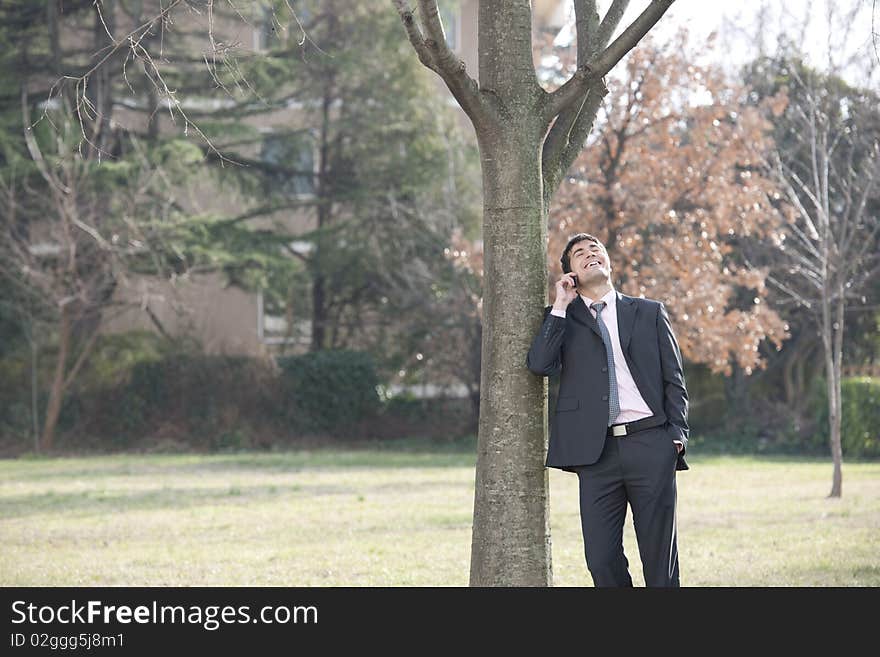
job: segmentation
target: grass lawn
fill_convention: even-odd
[[[0,461],[0,585],[73,586],[83,585],[428,586],[467,586],[474,482],[474,450],[463,446],[437,447],[409,440],[396,446],[342,451],[305,450],[292,452],[207,455],[134,455]],[[880,463],[844,463],[844,498],[829,500],[831,461],[812,459],[689,455],[690,471],[678,473],[678,524],[683,586],[880,586]],[[583,558],[576,475],[550,470],[554,584],[564,586],[592,585]],[[625,528],[625,548],[637,586],[643,581],[630,515]]]

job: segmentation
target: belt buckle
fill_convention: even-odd
[[[627,435],[627,431],[625,423],[620,425],[616,425],[612,426],[612,433],[614,437],[622,437]]]

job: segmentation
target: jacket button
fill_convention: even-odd
[[[602,367],[601,371],[604,373],[608,371],[608,368],[606,367]]]
[[[603,395],[602,398],[603,401],[607,401],[608,399],[608,395]]]

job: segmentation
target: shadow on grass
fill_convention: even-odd
[[[440,442],[416,438],[377,442],[364,442],[321,446],[268,452],[264,451],[157,453],[125,453],[70,455],[58,457],[28,456],[16,459],[0,460],[0,474],[5,482],[101,477],[142,477],[157,474],[192,473],[254,470],[273,472],[295,472],[308,469],[375,468],[475,467],[476,459],[475,437],[467,437],[453,441]]]
[[[406,487],[399,482],[367,485],[359,481],[357,485],[347,485],[343,482],[338,484],[296,484],[244,485],[227,483],[203,487],[164,486],[141,491],[116,490],[109,492],[100,489],[71,492],[48,491],[15,496],[0,497],[0,517],[5,519],[20,518],[45,513],[87,516],[106,513],[125,513],[148,510],[177,510],[201,506],[244,505],[275,500],[281,503],[292,498],[329,498],[335,496],[356,496],[360,499],[388,495],[388,491],[403,491]],[[420,484],[422,494],[426,487],[438,489],[438,494],[443,494],[443,489],[456,489],[461,486],[458,482],[434,481]]]
[[[781,570],[780,577],[786,582],[798,582],[794,586],[873,587],[880,586],[880,566],[872,564],[857,565],[851,564],[842,565],[834,564],[825,564],[806,567],[786,567]]]

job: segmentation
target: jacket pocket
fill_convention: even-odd
[[[574,397],[560,397],[557,402],[556,410],[557,414],[559,412],[575,410],[579,407],[579,402],[578,398]]]

